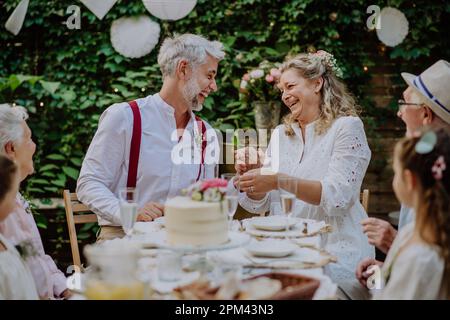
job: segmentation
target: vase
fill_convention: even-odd
[[[256,101],[252,103],[255,114],[255,121],[256,129],[266,129],[268,130],[273,129],[279,124],[280,120],[280,113],[281,105],[279,101]]]

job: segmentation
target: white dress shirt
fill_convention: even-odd
[[[340,282],[345,279],[354,278],[354,274],[357,264],[361,259],[375,256],[374,247],[368,244],[367,236],[363,232],[360,221],[368,217],[359,200],[361,184],[368,166],[371,154],[366,138],[362,121],[357,117],[341,117],[335,121],[327,131],[320,136],[315,133],[315,122],[308,124],[305,129],[305,143],[298,124],[293,125],[295,136],[286,136],[283,125],[278,126],[273,133],[266,154],[264,166],[275,172],[285,173],[292,176],[309,180],[320,181],[322,186],[321,201],[319,205],[313,205],[297,199],[293,211],[293,216],[324,221],[332,226],[332,232],[324,236],[325,249],[338,257],[338,263],[327,266],[326,270],[334,281]],[[275,190],[267,194],[264,199],[257,201],[253,200],[242,194],[240,198],[240,205],[247,210],[256,213],[269,211],[273,214],[282,214],[279,191]]]
[[[149,202],[156,202],[164,204],[167,199],[180,194],[181,190],[195,181],[201,168],[200,179],[214,178],[219,161],[220,153],[216,132],[204,121],[207,130],[206,135],[208,143],[206,149],[205,166],[200,166],[201,160],[201,134],[193,113],[180,141],[177,134],[174,108],[162,100],[158,93],[144,98],[136,100],[141,113],[142,130],[141,143],[136,185],[139,209]],[[119,103],[111,106],[103,112],[100,118],[98,129],[89,147],[83,163],[77,185],[77,192],[79,199],[97,214],[100,225],[121,226],[119,199],[119,192],[126,187],[127,181],[133,122],[133,113],[127,103]]]

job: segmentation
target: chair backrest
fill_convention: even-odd
[[[363,207],[366,212],[367,213],[368,213],[369,203],[370,193],[369,189],[365,189],[361,192],[360,196],[360,200]]]
[[[94,223],[98,223],[97,217],[87,206],[83,204],[79,201],[76,193],[72,193],[68,190],[64,190],[63,194],[66,216],[67,223],[72,254],[74,266],[81,268],[81,262],[78,243],[77,235],[75,225],[77,224]]]

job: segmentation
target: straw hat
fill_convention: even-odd
[[[417,76],[409,73],[400,73],[407,84],[411,87],[418,93],[424,103],[431,108],[431,109],[436,115],[450,125],[450,63],[444,60],[440,60],[434,64]]]

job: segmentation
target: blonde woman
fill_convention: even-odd
[[[338,257],[338,263],[329,265],[325,271],[337,282],[354,277],[354,271],[360,259],[367,256],[374,257],[375,253],[374,248],[368,244],[367,238],[362,231],[360,223],[367,215],[359,201],[360,188],[371,156],[362,122],[357,113],[355,100],[335,74],[339,71],[332,55],[322,50],[314,54],[301,54],[285,62],[281,67],[282,74],[278,85],[282,93],[282,101],[290,110],[290,114],[285,117],[284,123],[275,129],[265,156],[264,168],[276,174],[265,174],[265,170],[255,169],[245,164],[235,165],[240,175],[240,186],[243,193],[240,199],[241,206],[253,213],[271,210],[271,214],[282,214],[277,186],[278,175],[289,175],[297,178],[297,198],[294,208],[294,216],[319,220],[323,220],[332,226],[333,231],[325,237],[325,249]]]

